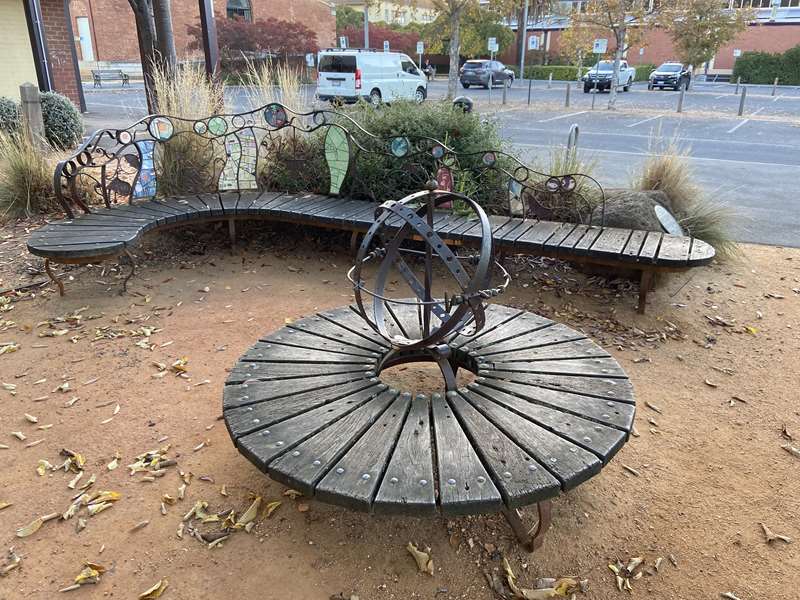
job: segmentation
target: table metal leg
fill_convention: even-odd
[[[51,268],[50,264],[50,260],[46,258],[44,262],[44,268],[46,272],[49,277],[58,287],[60,296],[64,296],[65,291],[64,286],[62,281],[56,277]]]
[[[504,508],[502,512],[512,529],[515,535],[519,541],[528,552],[533,552],[542,545],[544,536],[551,524],[551,501],[547,500],[537,504],[538,518],[538,523],[532,528],[528,530],[522,521],[520,510]]]

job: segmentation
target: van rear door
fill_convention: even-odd
[[[362,90],[355,90],[355,76],[357,67],[355,54],[325,53],[320,55],[318,65],[318,96],[329,96],[356,97]]]

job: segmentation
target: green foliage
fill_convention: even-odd
[[[461,42],[460,55],[469,58],[488,56],[487,41],[489,37],[496,37],[500,53],[515,44],[516,34],[509,28],[502,24],[498,13],[477,3],[470,3],[465,8],[460,27]],[[422,36],[428,52],[434,54],[447,54],[449,50],[450,27],[448,15],[441,13],[434,21],[423,28]]]
[[[54,204],[53,169],[46,154],[36,147],[23,135],[19,133],[9,134],[0,132],[0,219],[10,217],[27,216],[50,208]]]
[[[656,65],[652,64],[642,64],[638,65],[634,65],[635,71],[636,69],[635,81],[648,81],[650,73],[656,69]]]
[[[363,11],[357,11],[351,7],[347,6],[336,6],[336,28],[337,36],[342,35],[342,31],[349,28],[354,28],[363,27],[364,17]]]
[[[542,65],[525,66],[525,79],[548,79],[552,72],[554,80],[575,81],[578,77],[578,68],[575,66],[551,65],[546,66]]]
[[[83,137],[83,123],[81,114],[69,98],[55,92],[45,92],[40,95],[46,140],[56,149],[68,149],[74,147]]]
[[[720,48],[731,41],[745,29],[755,14],[749,10],[730,10],[718,0],[679,0],[674,9],[674,18],[666,20],[666,26],[670,33],[678,56],[685,63],[698,66],[711,60]]]
[[[772,84],[775,78],[779,78],[779,83],[787,85],[800,85],[800,44],[782,54],[775,54],[764,52],[745,52],[736,61],[733,72],[733,78],[741,77],[742,82],[757,84]]]
[[[20,129],[21,121],[20,109],[17,102],[7,97],[0,97],[0,132],[11,134],[16,132]]]

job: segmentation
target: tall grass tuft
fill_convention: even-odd
[[[681,147],[677,139],[661,141],[654,135],[650,142],[649,153],[640,173],[632,181],[631,188],[641,190],[661,190],[668,196],[673,213],[685,231],[713,246],[721,258],[732,258],[740,254],[740,249],[730,235],[730,226],[736,214],[728,205],[711,199],[703,189],[696,183],[689,161],[690,148]]]
[[[49,159],[49,153],[35,146],[25,135],[0,132],[0,220],[32,215],[53,207],[55,202],[53,186],[53,167]]]
[[[302,74],[300,70],[285,63],[268,60],[257,62],[247,60],[247,70],[243,78],[245,83],[249,88],[249,98],[252,109],[274,102],[278,102],[295,111],[303,111],[309,103],[310,99],[308,92],[302,81]]]
[[[157,146],[156,157],[159,175],[158,186],[159,193],[163,195],[176,195],[214,190],[214,182],[219,162],[216,155],[222,151],[221,146],[210,144],[208,140],[196,135],[192,131],[193,120],[206,118],[221,111],[224,104],[223,86],[218,82],[209,80],[200,65],[186,65],[172,71],[165,70],[160,67],[154,68],[154,82],[160,114],[177,117],[188,121],[174,120],[175,132],[170,140]]]

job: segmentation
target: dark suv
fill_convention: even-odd
[[[648,89],[651,90],[657,87],[662,90],[666,87],[670,87],[674,90],[678,90],[682,87],[688,89],[691,78],[691,74],[688,68],[681,63],[673,62],[668,62],[663,64],[650,74],[649,80]]]
[[[468,88],[472,85],[478,85],[488,89],[491,75],[491,80],[493,84],[512,85],[514,78],[513,71],[507,68],[499,61],[482,59],[484,60],[470,60],[466,61],[459,71],[461,84],[464,88]]]

